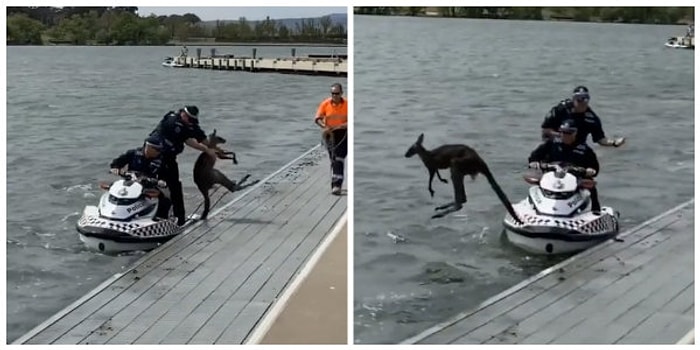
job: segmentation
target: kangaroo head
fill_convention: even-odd
[[[221,137],[216,135],[216,129],[214,129],[212,133],[209,135],[208,140],[208,146],[211,148],[218,148],[217,145],[226,143],[225,139]]]
[[[422,144],[424,136],[422,132],[414,144],[410,146],[408,150],[406,151],[405,156],[407,158],[411,157],[418,153],[423,147]]]

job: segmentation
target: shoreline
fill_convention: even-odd
[[[63,43],[25,44],[18,44],[6,43],[6,46],[79,46],[102,47],[180,47],[184,45],[189,46],[246,46],[269,47],[336,47],[347,48],[347,44],[333,43],[311,43],[307,42],[289,43],[279,43],[261,42],[259,43],[251,42],[184,42],[183,43],[155,45],[117,45],[95,44],[86,44],[82,45]]]
[[[355,13],[354,16],[388,17],[401,17],[422,18],[445,19],[459,19],[482,20],[493,20],[516,21],[556,22],[586,23],[601,24],[620,24],[666,26],[688,26],[688,23],[683,22],[677,23],[651,23],[633,22],[613,21],[591,20],[585,20],[585,21],[562,17],[542,19],[522,18],[499,18],[477,17],[449,16],[433,15],[417,14],[419,15],[401,14],[363,14]]]

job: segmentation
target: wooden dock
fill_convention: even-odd
[[[218,70],[257,72],[269,72],[293,74],[337,76],[347,77],[347,55],[309,55],[306,57],[297,57],[293,54],[291,57],[271,58],[256,57],[255,50],[252,57],[230,57],[234,55],[217,55],[213,49],[211,57],[202,57],[200,52],[195,56],[178,56],[174,57],[175,62],[184,66],[183,68],[196,68]]]
[[[576,255],[530,278],[483,303],[474,310],[460,314],[407,340],[402,343],[447,344],[457,343],[543,344],[549,343],[568,344],[604,344],[625,343],[630,344],[653,343],[669,344],[694,342],[694,202],[694,198],[628,231],[621,233],[618,240],[610,240]]]
[[[147,254],[123,272],[115,275],[92,291],[18,339],[14,344],[244,344],[283,294],[288,292],[319,246],[325,246],[325,239],[338,231],[346,219],[347,197],[330,194],[330,166],[326,154],[318,145],[213,212],[208,220],[196,223],[184,233]],[[348,309],[345,302],[341,308]],[[317,312],[327,313],[326,309]]]

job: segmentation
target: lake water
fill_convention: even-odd
[[[667,37],[685,34],[685,26],[664,26],[554,22],[354,16],[355,137],[354,142],[354,310],[355,343],[396,343],[470,308],[562,259],[532,256],[519,251],[502,238],[502,221],[505,211],[483,175],[465,185],[469,200],[461,211],[440,219],[429,220],[435,206],[452,200],[452,185],[434,181],[435,197],[431,199],[427,189],[428,172],[418,158],[404,159],[405,150],[424,132],[426,149],[449,143],[461,143],[473,146],[486,162],[511,201],[520,201],[528,189],[521,176],[527,165],[527,156],[539,143],[540,123],[552,105],[569,96],[575,86],[585,84],[592,93],[591,107],[600,115],[607,136],[626,135],[628,144],[621,148],[594,147],[600,161],[599,194],[602,204],[621,210],[622,230],[630,228],[693,197],[694,163],[694,52],[664,48]],[[405,242],[394,242],[390,233],[405,238]],[[442,176],[449,179],[449,171],[443,169]]]
[[[346,78],[166,68],[160,64],[164,57],[179,54],[179,47],[7,47],[7,54],[7,272],[7,341],[11,342],[88,292],[110,276],[123,270],[142,254],[107,256],[85,250],[74,227],[84,206],[96,204],[101,191],[97,186],[99,181],[115,179],[107,173],[110,161],[126,150],[139,146],[165,113],[190,103],[200,108],[200,122],[206,133],[214,129],[229,142],[223,147],[236,151],[240,163],[235,167],[227,162],[217,162],[217,168],[237,179],[247,172],[259,180],[320,142],[320,136],[313,120],[318,104],[328,96],[330,85],[337,81],[346,86]],[[191,173],[198,151],[187,148],[178,158],[188,214],[201,202],[201,196],[194,186]],[[296,47],[296,54],[300,56],[312,53],[346,53],[346,47]],[[257,57],[281,57],[290,55],[290,47],[258,47]],[[252,55],[252,46],[239,47],[218,47],[217,52],[248,56]],[[218,205],[223,205],[234,196],[228,195]],[[201,54],[209,55],[209,47],[204,47]],[[219,191],[211,200],[216,201],[223,192]],[[194,54],[196,47],[191,45],[189,54]]]

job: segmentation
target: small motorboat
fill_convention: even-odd
[[[102,189],[107,191],[101,197],[97,206],[86,206],[76,225],[81,240],[91,249],[107,253],[117,253],[127,251],[146,251],[151,250],[164,243],[179,234],[189,225],[196,221],[196,216],[191,216],[183,226],[178,226],[174,217],[158,221],[154,220],[158,204],[158,196],[160,192],[168,190],[155,179],[143,177],[135,172],[126,172],[121,179],[116,181],[109,186],[105,184],[101,185]]]
[[[668,39],[668,40],[665,44],[666,47],[678,49],[690,49],[694,50],[694,44],[692,38],[688,37],[672,37]]]
[[[601,207],[599,214],[591,211],[590,189],[595,185],[595,180],[579,178],[585,173],[585,169],[569,166],[562,166],[555,164],[543,164],[541,168],[545,172],[537,175],[528,174],[524,175],[525,181],[531,184],[527,198],[513,205],[514,210],[524,224],[517,223],[510,214],[506,214],[503,222],[508,240],[516,246],[531,253],[540,254],[564,254],[578,252],[615,237],[619,231],[619,213],[610,207]]]
[[[176,59],[172,57],[167,57],[163,60],[162,65],[166,67],[179,68],[185,67],[185,65],[181,63]]]

